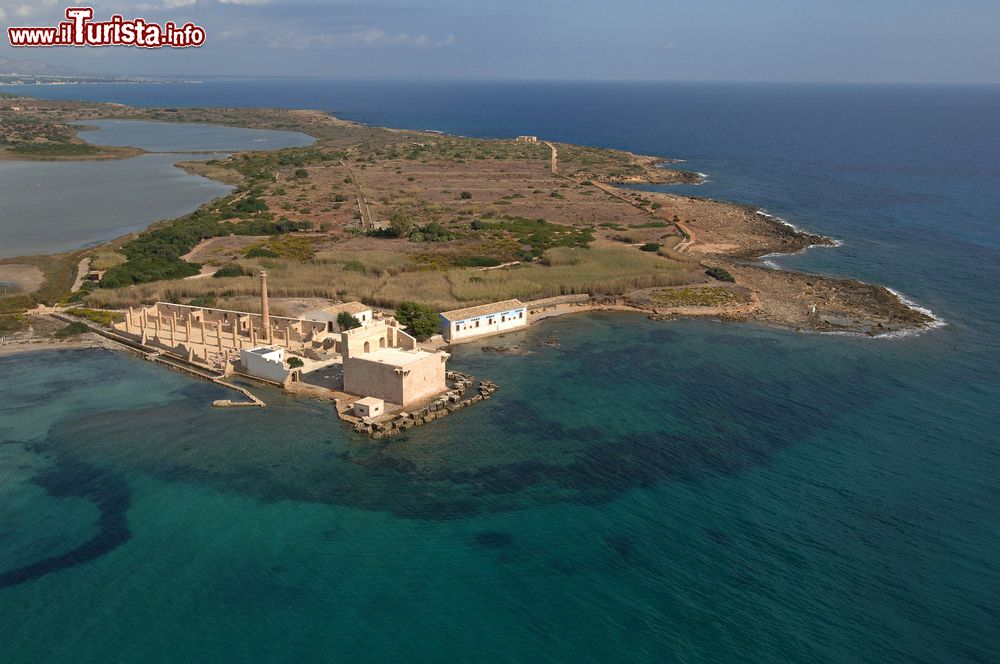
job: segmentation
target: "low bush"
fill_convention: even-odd
[[[717,280],[727,282],[735,282],[735,278],[726,270],[720,267],[711,267],[706,270],[707,275]]]
[[[89,328],[85,323],[75,321],[55,332],[53,336],[60,339],[75,336],[89,332]]]

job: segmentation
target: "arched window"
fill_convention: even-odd
[[[364,353],[369,353],[370,351],[370,344],[367,340],[364,343]]]
[[[379,347],[381,348],[385,348],[386,346],[386,341],[385,337],[380,337],[379,342]]]

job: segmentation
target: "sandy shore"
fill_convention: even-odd
[[[93,349],[97,348],[113,350],[118,348],[115,344],[95,334],[83,334],[78,337],[67,339],[43,338],[38,337],[0,342],[0,357],[12,356],[26,353],[64,350]]]
[[[14,289],[18,292],[28,294],[38,290],[44,282],[44,273],[35,265],[12,263],[0,264],[0,282],[12,284]]]

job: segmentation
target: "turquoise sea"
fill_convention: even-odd
[[[11,662],[205,661],[992,662],[1000,660],[1000,295],[1000,88],[966,87],[309,81],[218,81],[196,86],[78,86],[52,93],[155,104],[256,105],[265,97],[382,124],[497,137],[523,133],[680,157],[711,180],[680,191],[758,204],[792,223],[842,239],[843,246],[774,259],[778,264],[884,282],[935,313],[946,324],[921,335],[877,340],[700,321],[653,322],[632,314],[565,316],[502,339],[524,354],[487,354],[474,345],[455,349],[453,366],[502,385],[493,400],[385,443],[359,438],[342,428],[327,406],[255,387],[269,408],[250,411],[212,409],[220,389],[126,356],[86,350],[0,358],[0,661]]]

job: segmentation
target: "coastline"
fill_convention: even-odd
[[[638,303],[627,294],[616,304],[600,301],[543,314],[537,320],[567,313],[600,310],[644,312],[655,317],[713,317],[725,320],[763,322],[799,331],[838,332],[876,336],[916,333],[939,327],[941,321],[930,312],[886,287],[862,282],[781,270],[767,257],[794,254],[816,246],[840,247],[843,241],[805,231],[768,211],[743,204],[651,191],[617,188],[614,184],[704,183],[708,174],[672,170],[668,166],[681,161],[608,150],[639,174],[613,175],[596,168],[586,171],[576,170],[575,177],[556,173],[553,154],[553,175],[572,182],[589,175],[598,187],[662,221],[646,225],[673,224],[684,239],[675,247],[676,253],[703,269],[715,265],[728,270],[752,291],[751,303],[741,302],[733,306],[656,307]],[[88,103],[89,118],[120,118],[175,122],[203,122],[260,128],[287,127],[292,120],[303,122],[293,128],[318,140],[315,126],[369,132],[375,129],[316,111],[284,111],[273,109],[191,109],[169,118],[159,118],[156,110]],[[179,167],[231,186],[240,180],[239,172],[216,167],[181,163]],[[690,285],[707,288],[721,285],[703,277]],[[118,238],[81,253],[120,245],[124,238]],[[408,130],[382,130],[407,135],[426,135],[430,133]],[[463,140],[443,134],[433,135],[450,140]],[[598,149],[565,146],[586,152]],[[7,260],[12,263],[24,262],[24,257]],[[172,222],[153,223],[150,229]],[[649,199],[657,203],[646,207]]]

